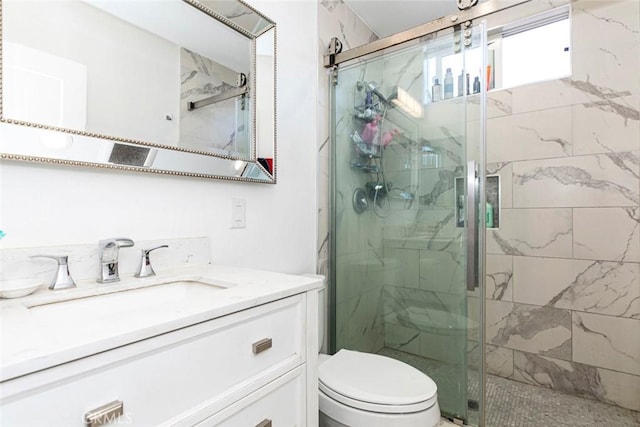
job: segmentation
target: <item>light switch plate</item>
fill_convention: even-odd
[[[246,200],[233,198],[232,201],[232,220],[231,227],[232,229],[245,228],[246,226]]]

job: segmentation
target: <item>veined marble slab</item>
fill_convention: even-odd
[[[343,50],[349,49],[377,39],[378,38],[354,12],[346,6],[342,0],[322,0],[318,2],[319,18],[319,31],[321,35],[321,39],[324,43],[321,44],[322,48],[320,52],[326,51],[329,42],[332,37],[338,37],[343,44]]]
[[[514,373],[514,350],[502,347],[487,345],[486,348],[486,354],[487,372],[490,374],[506,378],[511,378]]]
[[[419,286],[421,289],[458,294],[462,294],[466,293],[466,272],[463,254],[458,251],[439,251],[421,250],[419,254]]]
[[[567,360],[571,360],[571,311],[549,307],[542,307],[492,300],[486,300],[486,323],[487,343],[503,347],[540,354]]]
[[[582,260],[527,257],[514,257],[514,302],[539,305],[631,318],[635,317],[640,318],[640,286],[638,282],[640,275],[640,264]]]
[[[200,100],[210,96],[222,94],[234,88],[238,70],[232,70],[210,59],[181,47],[180,52],[180,70],[181,76],[180,97],[180,145],[198,149],[205,150],[213,148],[232,155],[249,156],[249,145],[248,130],[245,125],[248,124],[248,115],[236,112],[235,101],[231,100],[210,105],[208,108],[189,111],[187,107],[188,103]]]
[[[347,347],[354,350],[359,351],[377,353],[384,345],[384,325],[382,315],[380,308],[382,304],[381,295],[381,291],[373,291],[364,293],[347,301],[346,323],[348,324],[348,338],[346,342]]]
[[[424,332],[420,332],[420,349],[418,354],[423,357],[456,366],[462,366],[466,361],[466,338],[459,336]]]
[[[640,90],[640,81],[637,77],[640,69],[640,46],[637,41],[640,34],[640,4],[636,1],[578,1],[572,5],[572,78],[578,81],[587,82],[598,88],[606,88],[613,93],[629,92],[637,94]]]
[[[493,90],[487,93],[487,118],[491,119],[492,118],[512,114],[512,93],[511,89],[502,89],[500,90]]]
[[[500,229],[487,231],[487,254],[495,254],[530,256],[561,257],[571,257],[572,251],[572,216],[571,209],[502,209],[501,214],[501,224]]]
[[[579,103],[588,102],[602,99],[599,97],[591,98],[586,91],[582,91],[574,86],[571,78],[561,78],[561,79],[539,82],[512,88],[512,105],[513,114],[523,113],[567,106]],[[624,93],[619,96],[629,95],[629,93]]]
[[[349,318],[350,312],[349,307],[350,303],[349,299],[341,302],[337,302],[335,310],[336,310],[336,347],[339,348],[348,347],[350,342],[349,329]]]
[[[513,301],[513,285],[514,281],[513,256],[507,255],[496,255],[488,254],[486,257],[486,268],[485,275],[486,297],[497,300],[508,301]]]
[[[395,217],[401,217],[397,224],[388,224],[394,219],[388,219],[384,231],[385,238],[384,243],[385,248],[396,248],[439,251],[462,252],[460,245],[464,238],[463,235],[464,229],[455,226],[456,219],[453,209],[434,208],[436,209],[421,209],[410,211],[397,211]],[[409,215],[414,217],[409,219]]]
[[[636,207],[628,207],[626,208],[577,208],[573,210],[573,221],[574,231],[573,254],[575,258],[618,261],[640,262],[640,209]]]
[[[551,158],[569,156],[573,154],[572,124],[571,107],[557,108],[512,115],[487,120],[487,162],[504,162],[509,161]]]
[[[553,389],[577,396],[588,398],[634,410],[640,410],[640,377],[587,365],[550,358],[523,352],[515,351],[514,356],[514,372],[513,379],[523,382]]]
[[[542,160],[516,162],[513,166],[514,207],[572,207],[637,206],[640,201],[638,183],[640,177],[638,152],[624,152]]]
[[[336,255],[341,256],[346,254],[361,253],[365,252],[371,249],[378,249],[382,247],[382,239],[383,233],[382,220],[369,210],[359,215],[352,209],[352,198],[353,192],[359,183],[354,182],[352,183],[346,183],[350,186],[343,188],[338,188],[336,196],[336,239]]]
[[[464,169],[459,165],[458,167],[442,168],[424,170],[420,173],[419,182],[419,202],[421,208],[429,208],[433,207],[454,209],[455,203],[455,182],[456,178],[461,178],[464,174]]]
[[[420,266],[419,257],[419,251],[414,249],[402,249],[385,247],[384,252],[384,269],[383,273],[384,279],[384,284],[388,286],[398,286],[418,289],[420,284],[419,275]]]
[[[572,106],[573,134],[573,155],[636,151],[640,150],[640,97],[638,94],[614,99],[607,99]]]
[[[582,363],[606,368],[636,375],[640,375],[640,319],[630,319],[594,314],[573,312],[573,345],[574,361]]]
[[[534,83],[513,88],[513,114],[516,114],[580,104],[597,102],[631,96],[634,92],[628,89],[616,90],[607,86],[599,86],[592,83],[590,79],[580,80],[569,77]]]
[[[383,291],[384,313],[385,317],[391,315],[389,319],[400,325],[421,329],[428,332],[449,330],[454,328],[463,332],[467,327],[459,316],[466,317],[466,295],[444,293],[403,287],[384,286]]]
[[[640,4],[635,1],[624,0],[620,1],[602,0],[578,0],[572,6],[572,22],[574,34],[578,37],[573,41],[572,48],[578,50],[587,49],[597,46],[612,50],[619,46],[620,41],[637,41],[640,34]]]
[[[400,325],[384,321],[385,347],[401,350],[408,353],[415,354],[419,354],[420,350],[420,331],[414,328]]]
[[[365,293],[375,291],[379,292],[383,284],[383,272],[386,271],[385,267],[385,263],[382,257],[382,250],[368,250],[361,253],[346,254],[336,258],[335,263],[337,287],[336,292],[336,300],[340,302],[359,296]]]

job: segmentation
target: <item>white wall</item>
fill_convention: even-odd
[[[316,157],[318,71],[317,66],[317,4],[311,1],[281,1],[251,0],[251,4],[277,22],[278,40],[278,183],[274,185],[253,184],[103,171],[96,169],[57,168],[35,164],[0,161],[0,228],[8,234],[0,243],[0,248],[11,248],[68,244],[92,243],[106,237],[125,236],[135,240],[206,236],[211,239],[213,262],[295,273],[315,271],[316,257]],[[246,198],[246,229],[231,229],[231,198]]]

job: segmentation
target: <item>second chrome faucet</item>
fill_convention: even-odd
[[[100,274],[97,280],[100,283],[108,283],[120,281],[118,266],[119,262],[119,248],[124,247],[130,247],[134,246],[133,240],[126,238],[112,238],[99,241],[99,248]],[[168,247],[168,245],[163,245],[149,249],[142,249],[140,263],[137,271],[134,277],[142,278],[156,275],[150,263],[149,253],[154,250]]]
[[[118,268],[118,263],[119,247],[130,247],[134,246],[133,240],[126,238],[109,238],[111,239],[100,240],[98,244],[98,253],[100,265],[100,273],[97,282],[102,283],[106,283],[115,282],[120,280]]]
[[[142,249],[141,253],[141,257],[137,273],[136,272],[135,277],[142,278],[152,276],[156,274],[152,267],[149,255],[151,251],[162,248],[168,248],[168,245],[163,245],[148,249]]]

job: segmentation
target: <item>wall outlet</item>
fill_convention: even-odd
[[[238,199],[234,198],[232,201],[232,216],[231,227],[232,229],[245,228],[246,226],[246,199]]]

